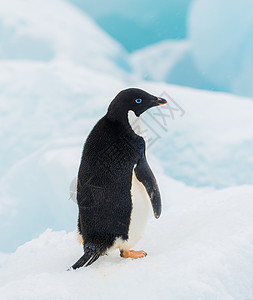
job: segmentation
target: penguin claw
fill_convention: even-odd
[[[120,252],[120,256],[126,258],[132,258],[136,259],[138,258],[142,258],[148,255],[147,254],[145,251],[141,250],[142,251],[126,250],[121,250]]]

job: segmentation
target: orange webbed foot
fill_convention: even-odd
[[[148,254],[145,251],[141,250],[142,251],[126,250],[121,250],[120,252],[120,256],[126,258],[135,258],[133,259],[142,258],[144,257]]]

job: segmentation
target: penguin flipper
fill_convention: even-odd
[[[140,160],[138,162],[134,170],[137,178],[144,186],[148,194],[151,201],[152,206],[155,218],[159,218],[161,214],[161,211],[162,207],[160,193],[159,188],[154,175],[146,159],[145,154],[144,154]]]

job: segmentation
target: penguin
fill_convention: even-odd
[[[144,138],[135,131],[129,120],[129,112],[133,112],[137,118],[148,109],[168,103],[165,99],[154,96],[140,89],[130,88],[120,91],[109,105],[107,112],[97,123],[88,136],[84,145],[77,180],[77,201],[79,210],[77,226],[83,246],[84,254],[69,270],[91,265],[101,256],[116,248],[120,249],[120,256],[126,258],[141,258],[147,255],[145,251],[135,251],[131,248],[138,242],[144,229],[148,213],[148,197],[151,202],[155,218],[159,218],[161,213],[161,199],[158,185],[155,177],[147,161],[146,154],[146,144]]]

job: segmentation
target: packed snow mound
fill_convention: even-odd
[[[216,0],[212,1],[204,0],[195,0],[192,5],[189,15],[189,37],[192,47],[192,53],[197,68],[216,86],[221,90],[225,90],[245,96],[253,96],[253,90],[252,81],[253,73],[253,41],[252,37],[253,33],[253,21],[252,17],[253,3],[251,0],[245,0],[241,1],[233,0]]]
[[[127,55],[123,48],[114,40],[100,28],[86,15],[67,2],[62,0],[52,0],[48,1],[40,0],[2,0],[0,6],[0,59],[34,60],[45,61],[50,61],[54,59],[69,60],[76,63],[85,65],[94,69],[104,72],[124,73],[123,69],[128,69],[127,59]]]
[[[181,183],[175,181],[160,173],[158,177],[163,197],[164,210],[160,219],[156,220],[150,216],[149,224],[144,237],[135,249],[144,249],[149,254],[145,259],[134,260],[121,258],[118,251],[113,252],[106,256],[102,257],[91,266],[68,272],[66,271],[82,254],[82,248],[77,241],[75,232],[67,234],[63,231],[46,230],[41,236],[19,247],[16,252],[8,256],[0,269],[1,284],[0,289],[1,299],[5,300],[10,299],[83,299],[83,297],[94,299],[117,299],[120,293],[122,299],[136,298],[141,299],[165,299],[190,300],[201,299],[205,300],[214,299],[230,300],[231,299],[244,300],[253,298],[253,291],[251,283],[253,279],[252,270],[253,266],[252,249],[253,224],[252,211],[253,186],[243,186],[230,188],[219,191],[188,187]]]

